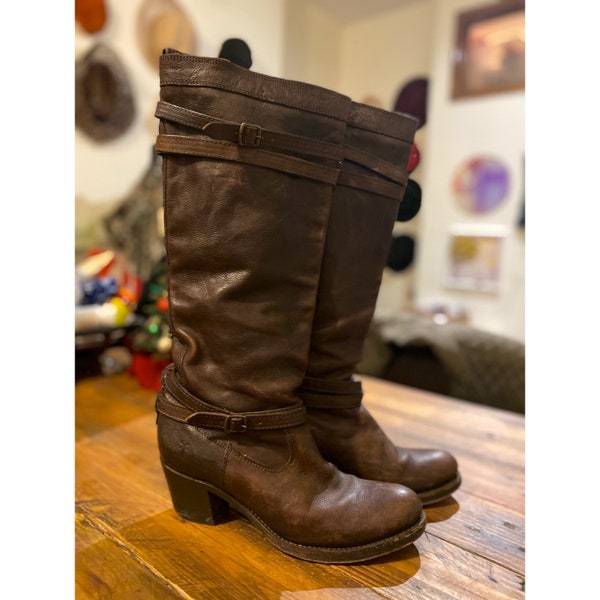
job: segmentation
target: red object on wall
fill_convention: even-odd
[[[410,155],[407,169],[409,174],[413,172],[420,162],[420,152],[416,144],[413,142]]]
[[[103,29],[107,19],[107,13],[104,0],[76,0],[75,5],[75,19],[85,31],[91,34],[96,33]]]
[[[132,353],[132,362],[128,370],[129,373],[135,376],[141,386],[148,389],[159,391],[161,387],[161,378],[163,370],[172,362],[170,359],[162,360],[156,360],[151,355],[142,353]]]

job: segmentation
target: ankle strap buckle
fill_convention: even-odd
[[[246,417],[239,415],[226,415],[223,426],[224,431],[228,433],[245,433],[248,427],[247,424]]]
[[[262,133],[262,129],[260,126],[247,123],[244,122],[240,124],[238,132],[238,144],[241,146],[248,146],[259,147],[263,138]]]

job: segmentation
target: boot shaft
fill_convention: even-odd
[[[344,154],[342,144],[352,103],[348,98],[322,88],[257,74],[222,60],[194,57],[173,53],[161,57],[161,97],[156,114],[162,119],[156,147],[163,156],[166,251],[174,364],[165,370],[156,406],[159,452],[175,508],[183,518],[213,524],[229,505],[250,520],[279,549],[296,557],[321,562],[356,562],[390,553],[415,540],[424,530],[425,520],[418,497],[408,488],[360,479],[342,472],[322,458],[305,422],[306,410],[296,394],[306,371],[312,325],[333,187],[337,182]]]
[[[163,154],[165,229],[173,360],[180,382],[192,394],[233,412],[265,410],[297,403],[294,393],[305,373],[315,301],[333,185],[337,179],[342,155],[341,146],[351,105],[350,99],[323,88],[257,74],[220,59],[201,58],[176,53],[162,55],[160,66],[161,98],[156,114],[162,119],[156,148]]]
[[[345,158],[337,185],[333,194],[313,329],[307,376],[314,379],[349,380],[362,356],[363,346],[374,312],[383,272],[389,251],[393,228],[408,178],[407,166],[418,121],[406,115],[390,112],[353,102],[344,143]]]

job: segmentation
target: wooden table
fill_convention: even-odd
[[[329,566],[296,560],[277,551],[241,516],[214,528],[182,521],[173,510],[159,461],[155,431],[154,392],[140,387],[132,375],[124,374],[80,380],[76,386],[76,437],[75,590],[77,599],[177,599],[260,600],[391,599],[416,600],[525,598],[525,545],[524,420],[524,416],[433,394],[364,376],[365,405],[396,444],[447,449],[457,457],[464,482],[452,498],[425,510],[428,521],[426,533],[413,544],[387,557],[356,565]]]

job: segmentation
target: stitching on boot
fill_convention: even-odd
[[[280,467],[270,467],[259,462],[240,452],[230,443],[230,453],[235,455],[239,459],[263,471],[273,473],[283,472],[289,468],[293,462],[296,456],[296,445],[293,439],[294,437],[288,428],[285,431],[288,450],[288,460]]]

